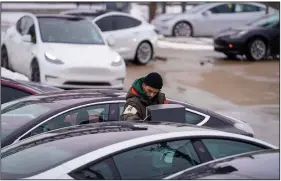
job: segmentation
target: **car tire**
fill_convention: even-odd
[[[192,37],[193,35],[193,30],[192,26],[188,23],[183,21],[176,23],[174,27],[173,28],[173,36],[176,37]],[[181,30],[184,32],[179,32]]]
[[[227,59],[231,60],[236,59],[236,54],[228,53],[224,53],[227,57]]]
[[[31,72],[30,79],[32,82],[36,82],[40,83],[41,82],[40,75],[40,70],[38,62],[35,60],[33,62],[32,60],[31,68]]]
[[[8,69],[10,69],[9,66],[9,61],[7,49],[3,46],[1,49],[1,67]]]
[[[135,63],[139,64],[140,65],[144,65],[148,63],[152,58],[153,54],[153,49],[151,44],[147,41],[144,41],[140,43],[136,51],[135,59]]]
[[[266,57],[267,53],[267,48],[268,48],[265,41],[260,38],[255,38],[248,43],[246,55],[247,59],[254,61],[262,60]]]

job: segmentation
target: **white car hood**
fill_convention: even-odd
[[[53,56],[62,61],[66,64],[80,66],[107,66],[109,65],[119,56],[117,52],[116,52],[106,45],[96,45],[74,44],[52,43],[44,43],[43,46],[43,50],[44,50]]]

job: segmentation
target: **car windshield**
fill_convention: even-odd
[[[269,27],[276,24],[280,21],[279,14],[273,14],[275,15],[266,16],[259,19],[253,22],[247,24],[250,26],[261,27]]]
[[[40,18],[38,18],[40,28],[41,38],[43,42],[53,43],[57,43],[80,44],[92,44],[103,45],[105,44],[101,34],[100,33],[93,23],[85,19],[77,18],[79,17],[63,18],[38,17]]]
[[[48,112],[53,110],[57,107],[53,104],[49,103],[38,103],[31,101],[23,101],[12,104],[14,105],[4,106],[6,107],[1,113],[1,141],[13,132],[31,121],[39,117]]]

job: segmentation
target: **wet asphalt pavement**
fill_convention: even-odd
[[[161,60],[157,59],[145,66],[137,66],[132,64],[128,64],[127,69],[127,76],[125,82],[125,88],[129,88],[132,82],[137,78],[145,75],[153,71],[159,72],[163,77],[164,81],[164,85],[162,90],[168,97],[187,102],[248,122],[252,127],[257,138],[279,146],[279,119],[279,85],[279,61],[273,60],[253,62],[242,60],[226,60],[224,55],[213,51],[193,51],[165,49],[157,49],[157,56],[168,58],[165,60]]]

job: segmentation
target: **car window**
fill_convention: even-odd
[[[250,143],[246,143],[239,141],[234,140],[218,139],[202,139],[202,141],[210,153],[213,158],[220,158],[237,154],[243,153],[260,150],[265,149],[261,147]]]
[[[234,5],[230,3],[226,4],[219,5],[210,9],[209,11],[214,14],[227,13],[233,13],[234,11]]]
[[[57,129],[70,126],[82,124],[86,124],[103,121],[108,121],[109,105],[110,104],[100,104],[102,105],[97,105],[85,107],[78,109],[70,111],[64,114],[58,116],[41,125],[32,131],[29,136],[31,136],[56,129]],[[28,137],[24,137],[23,139],[24,139]]]
[[[140,25],[141,23],[141,21],[137,20],[137,19],[126,16],[119,15],[116,15],[115,14],[114,19],[116,22],[116,30],[120,30],[130,28],[136,27]]]
[[[109,159],[103,160],[103,161],[91,166],[85,168],[81,170],[68,174],[72,177],[77,180],[81,179],[86,180],[86,179],[91,180],[120,180],[120,178],[117,171],[113,161],[112,158],[107,158]]]
[[[6,109],[2,111],[1,116],[1,125],[2,131],[1,139],[3,139],[14,131],[18,129],[22,126],[33,120],[50,111],[52,108],[48,106],[48,103],[42,104],[35,104],[24,102],[20,102],[20,103],[7,107]],[[57,107],[53,106],[54,110]]]
[[[23,35],[31,35],[32,42],[36,43],[36,36],[35,25],[33,19],[30,17],[26,17],[26,22],[25,20],[26,25],[24,30],[23,31]]]
[[[93,44],[104,45],[104,41],[100,32],[97,28],[91,21],[81,18],[78,17],[64,18],[39,17],[38,19],[40,32],[41,34],[41,38],[43,42],[53,43],[57,43],[80,44]]]
[[[189,111],[185,111],[185,119],[186,123],[191,124],[197,124],[204,120],[206,118],[203,116]]]
[[[263,8],[256,6],[248,4],[235,4],[235,12],[256,12],[264,10]]]
[[[114,18],[113,16],[107,16],[105,17],[104,17],[100,19],[97,21],[96,22],[97,26],[101,29],[102,32],[111,31],[115,30],[116,28],[116,23],[115,25],[116,21],[115,23]]]
[[[122,114],[124,109],[125,103],[121,103],[117,104],[119,105],[119,114],[121,117],[121,113]]]
[[[1,104],[17,99],[31,95],[30,93],[17,89],[3,85],[1,85]]]
[[[122,179],[127,180],[137,179],[138,180],[145,180],[160,179],[177,172],[182,170],[193,166],[199,164],[199,159],[190,140],[181,140],[179,141],[175,141],[163,142],[150,145],[138,148],[118,154],[112,157],[114,161]],[[133,160],[128,162],[123,160]]]

